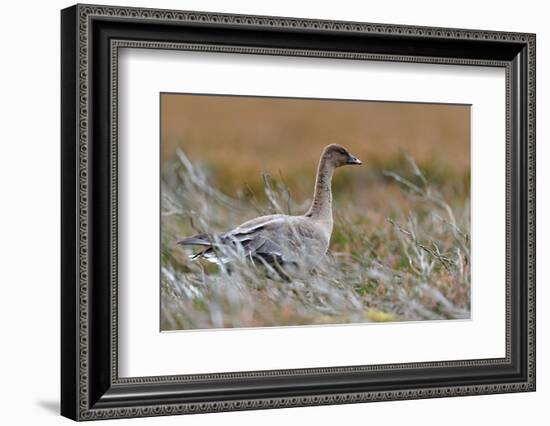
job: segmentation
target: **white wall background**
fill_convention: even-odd
[[[59,392],[59,179],[59,62],[59,10],[73,3],[65,1],[53,0],[46,2],[31,1],[11,2],[2,5],[0,87],[1,120],[0,124],[0,302],[1,349],[0,354],[0,395],[2,424],[69,424],[68,420],[58,416]],[[270,0],[261,2],[249,0],[159,0],[112,1],[104,0],[102,4],[119,4],[137,6],[391,23],[533,32],[537,33],[538,163],[538,230],[537,234],[538,252],[538,389],[536,393],[306,408],[147,419],[119,420],[120,424],[164,424],[215,425],[297,424],[301,422],[323,425],[357,422],[374,425],[465,425],[488,421],[496,425],[543,424],[547,421],[550,392],[549,344],[550,340],[549,290],[547,286],[550,274],[544,263],[550,258],[550,226],[546,218],[550,217],[550,167],[545,167],[550,158],[550,148],[547,143],[550,128],[545,119],[550,113],[548,82],[550,74],[550,34],[544,2],[535,0],[482,2],[466,0],[445,4],[440,1],[406,0],[387,2]]]

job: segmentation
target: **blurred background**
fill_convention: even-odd
[[[162,330],[346,323],[351,322],[459,319],[469,318],[470,306],[470,106],[459,105],[200,95],[174,94],[161,94],[161,179],[162,183],[161,260],[161,326]],[[253,217],[269,213],[304,214],[311,201],[317,165],[322,149],[330,143],[339,143],[364,162],[362,166],[341,168],[335,171],[333,186],[335,223],[325,269],[316,275],[283,283],[247,269],[228,275],[212,265],[191,261],[192,250],[175,246],[176,239],[200,232],[219,232],[228,230]]]
[[[163,94],[161,98],[161,128],[163,165],[173,160],[176,147],[182,149],[192,162],[200,163],[210,170],[213,184],[229,195],[241,195],[251,191],[262,195],[261,172],[284,178],[293,198],[299,201],[311,197],[318,159],[324,146],[330,143],[338,143],[346,147],[366,165],[360,169],[344,168],[337,171],[333,184],[335,197],[353,195],[356,202],[367,208],[377,204],[377,182],[385,178],[380,171],[402,166],[404,152],[410,154],[432,182],[442,183],[449,198],[468,196],[470,179],[470,107],[462,105],[351,101],[315,100],[252,97]]]

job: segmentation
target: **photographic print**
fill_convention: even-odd
[[[468,105],[168,93],[160,94],[161,193],[161,249],[160,322],[162,331],[178,330],[470,319],[470,109]]]

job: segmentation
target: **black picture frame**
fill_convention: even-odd
[[[62,90],[61,147],[62,234],[61,326],[61,414],[75,420],[147,416],[438,397],[528,391],[535,391],[535,34],[347,22],[85,5],[76,5],[61,11]],[[506,352],[505,358],[367,366],[329,366],[325,368],[180,376],[118,378],[117,362],[117,163],[116,130],[117,48],[126,46],[165,49],[191,48],[242,53],[309,56],[360,60],[364,59],[502,67],[506,69],[506,196],[507,200],[506,223]]]

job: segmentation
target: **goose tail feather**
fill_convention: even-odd
[[[190,245],[209,246],[211,245],[211,241],[208,235],[206,234],[198,234],[193,236],[184,238],[177,241],[178,246],[179,245]]]

